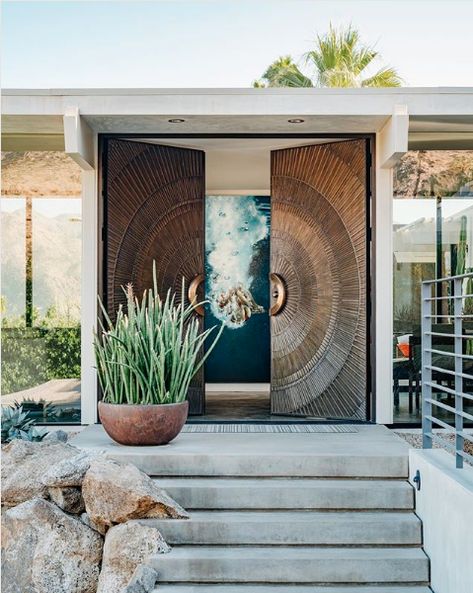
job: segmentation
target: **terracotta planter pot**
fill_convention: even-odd
[[[100,402],[98,406],[99,416],[105,431],[115,441],[124,445],[140,446],[153,445],[163,445],[169,443],[178,435],[185,423],[188,415],[188,401],[172,404],[143,405],[115,404]]]

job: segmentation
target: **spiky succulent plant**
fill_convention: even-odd
[[[100,302],[105,322],[95,336],[94,342],[98,376],[105,402],[119,404],[166,404],[183,402],[186,398],[191,379],[201,367],[215,345],[224,328],[223,323],[204,355],[200,355],[205,342],[216,327],[201,331],[199,322],[194,313],[195,304],[184,305],[185,286],[183,281],[180,303],[175,295],[168,291],[165,299],[161,299],[158,293],[155,266],[153,270],[153,288],[145,290],[140,301],[134,294],[131,285],[126,287],[127,307],[126,313],[121,305],[113,322]]]
[[[45,429],[34,425],[35,421],[28,412],[23,411],[22,405],[14,405],[10,407],[6,406],[2,407],[1,422],[1,443],[7,443],[15,439],[20,439],[30,441],[41,441],[49,432]]]

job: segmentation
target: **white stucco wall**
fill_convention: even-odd
[[[412,449],[409,455],[410,481],[419,469],[421,480],[421,490],[416,492],[416,512],[423,522],[424,548],[431,561],[431,587],[435,593],[471,593],[473,589],[473,468],[467,465],[462,469],[455,469],[455,458],[443,450],[425,450],[421,451]]]

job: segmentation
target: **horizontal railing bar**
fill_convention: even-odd
[[[465,406],[469,411],[473,398],[473,393],[464,393],[463,390],[468,390],[473,380],[473,372],[465,361],[473,361],[473,354],[463,354],[463,343],[467,349],[469,343],[464,340],[473,340],[473,335],[470,331],[473,314],[468,313],[467,300],[472,299],[470,283],[463,283],[465,279],[473,279],[473,269],[463,274],[422,281],[421,340],[422,363],[421,368],[423,434],[425,446],[430,448],[433,441],[456,455],[456,467],[462,468],[464,459],[473,464],[473,456],[463,451],[465,442],[473,444],[473,435],[463,429],[463,419],[473,421],[473,415],[465,411]],[[448,368],[442,368],[442,356],[452,358],[455,362],[454,369],[448,358],[445,364]],[[433,411],[441,415],[441,410],[447,411],[445,420],[434,415]],[[438,304],[443,301],[446,305],[445,310],[442,314],[443,305]],[[441,310],[437,314],[433,311],[436,306]],[[443,380],[442,374],[449,377],[448,381]],[[434,427],[438,427],[443,430],[434,432]],[[447,382],[452,387],[442,384]],[[448,332],[438,331],[442,328]],[[448,405],[445,400],[453,405]]]
[[[456,338],[467,339],[473,339],[473,334],[460,334],[448,333],[431,331],[427,331],[426,330],[425,335],[431,335],[431,336]]]
[[[430,415],[426,415],[426,419],[440,426],[441,426],[450,432],[454,434],[455,432],[455,428],[451,425],[435,417]]]
[[[454,390],[448,387],[441,385],[436,382],[426,382],[426,386],[427,384],[433,388],[437,388],[442,391],[446,393],[450,394],[454,396],[459,396],[468,400],[473,401],[473,395],[462,392],[457,392]]]
[[[455,445],[454,445],[445,439],[432,432],[426,432],[425,434],[432,439],[437,442],[445,446],[452,451],[466,459],[472,463],[473,463],[473,456],[463,451],[456,449]]]
[[[467,360],[473,360],[473,355],[459,354],[452,352],[428,348],[423,349],[427,352],[443,355],[453,357],[458,357]]]
[[[431,398],[425,398],[424,402],[430,403],[433,405],[440,407],[454,414],[456,413],[456,411],[453,407],[438,401]]]
[[[423,281],[423,284],[431,284],[450,281],[458,279],[462,279],[469,278],[473,277],[473,272],[468,272],[463,274],[452,276],[435,279],[428,279]]]
[[[454,444],[438,435],[432,432],[427,432],[426,434],[435,441],[440,443],[450,450],[454,452],[458,452]]]
[[[468,461],[473,464],[473,456],[469,454],[464,451],[456,451],[457,454],[461,456]]]
[[[449,449],[471,462],[473,462],[473,456],[469,454],[464,451],[456,449],[456,446],[451,443],[437,434],[430,432],[426,432],[426,435],[445,446]]]
[[[454,396],[461,395],[461,394],[450,388],[437,383],[438,382],[432,381],[433,382],[427,381],[426,384],[427,385],[433,388],[437,388],[438,389]]]
[[[435,366],[431,365],[425,365],[425,368],[430,370],[435,371],[454,376],[458,376],[466,379],[470,379],[473,380],[473,375],[467,374],[462,372],[458,373],[455,371],[450,370]]]
[[[438,389],[454,396],[460,396],[460,397],[473,400],[473,396],[462,392],[458,392],[453,389],[450,388],[437,383],[437,382],[432,381],[431,383],[430,381],[425,383],[427,385],[433,388],[438,388]]]
[[[423,315],[423,317],[428,319],[445,318],[449,319],[449,318],[453,319],[454,318],[469,319],[473,319],[473,314],[457,314],[459,315],[451,314],[426,314],[428,315]]]
[[[464,294],[460,295],[445,295],[433,297],[427,297],[423,300],[428,301],[436,301],[457,299],[464,299],[468,298],[473,297],[473,294]]]
[[[457,435],[458,434],[463,438],[467,440],[472,443],[473,443],[473,435],[464,431],[457,431]]]
[[[424,402],[431,403],[431,404],[446,410],[456,415],[460,416],[469,420],[473,421],[473,415],[467,413],[463,411],[457,410],[451,406],[430,398],[425,398]]]
[[[468,441],[473,443],[473,434],[467,433],[464,431],[458,431],[451,425],[435,417],[430,415],[426,415],[426,419],[442,427],[450,433],[448,434],[457,434]]]

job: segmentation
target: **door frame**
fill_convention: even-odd
[[[366,266],[366,397],[366,423],[376,423],[376,256],[376,231],[374,224],[376,217],[376,181],[375,177],[376,165],[376,133],[353,133],[349,134],[333,133],[246,133],[151,133],[98,133],[98,216],[97,283],[100,299],[106,298],[104,292],[106,269],[105,260],[107,238],[106,185],[106,147],[109,139],[160,139],[165,144],[167,139],[294,139],[306,140],[364,139],[366,152]],[[358,423],[348,419],[345,423]],[[100,393],[97,380],[97,393]],[[205,389],[204,391],[204,410],[205,408]]]

